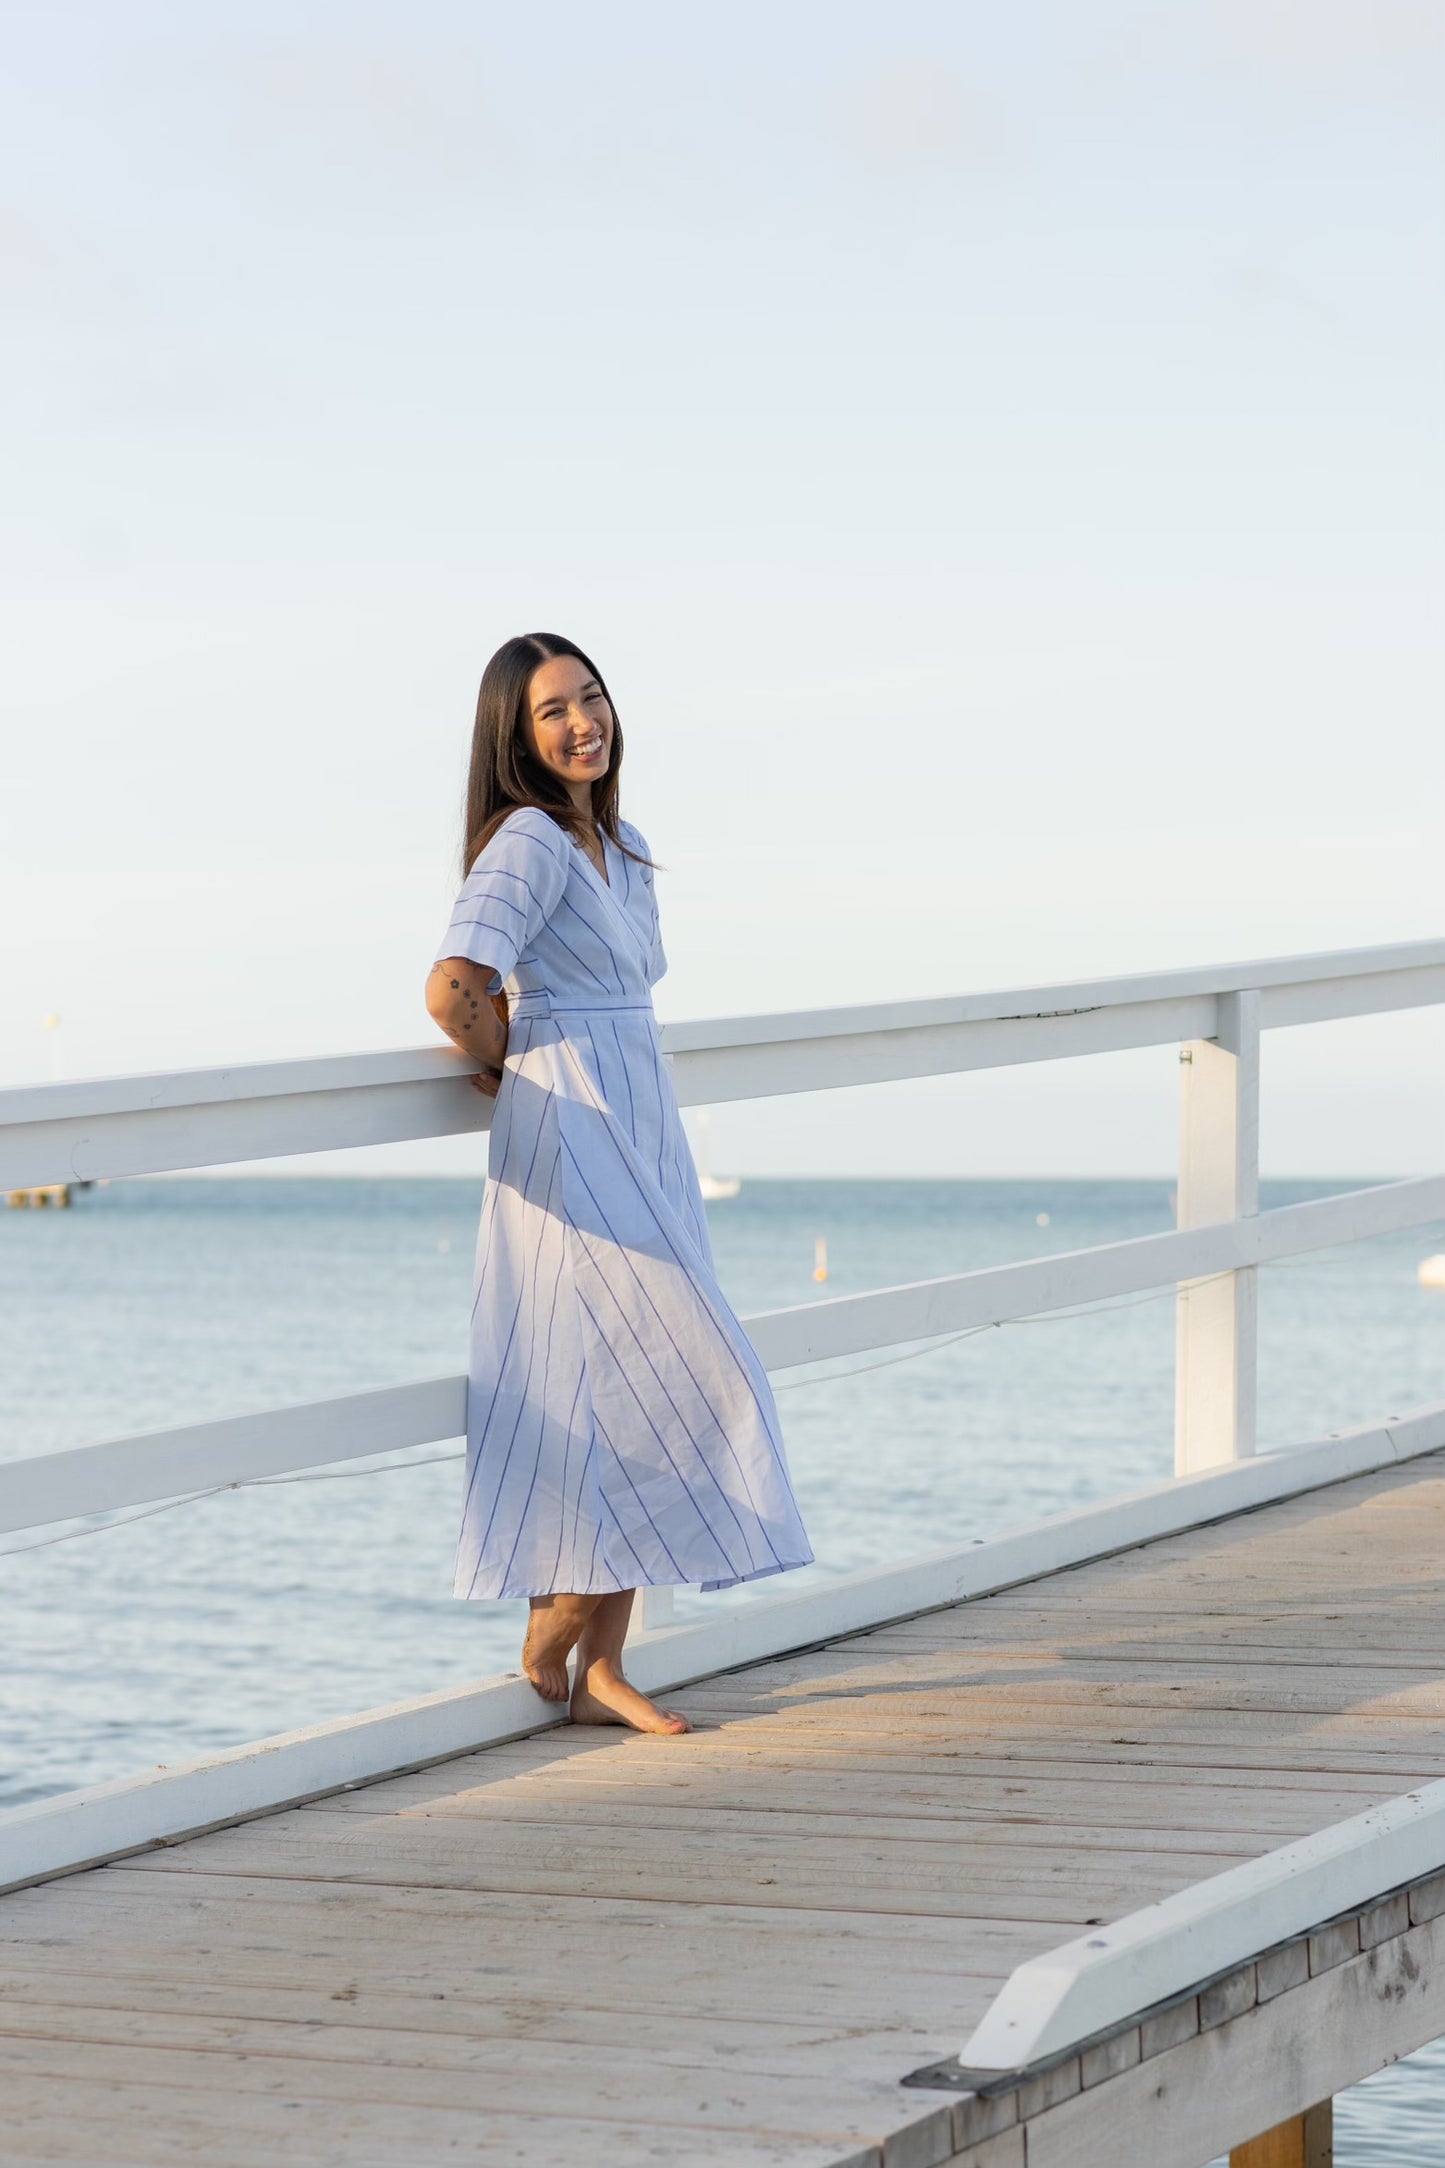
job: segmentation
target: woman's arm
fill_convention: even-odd
[[[426,983],[425,996],[428,1013],[448,1037],[467,1054],[486,1065],[486,1073],[472,1076],[471,1084],[488,1096],[497,1095],[508,1035],[505,995],[491,996],[484,991],[493,971],[466,958],[452,957],[435,963]]]

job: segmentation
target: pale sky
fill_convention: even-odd
[[[0,522],[6,608],[0,1083],[437,1042],[420,991],[454,894],[459,796],[480,667],[512,632],[561,630],[597,656],[628,736],[622,803],[663,863],[664,1018],[801,1008],[1422,937],[1445,932],[1445,430],[1445,9],[1408,0],[1186,0],[673,6],[82,5],[7,8],[0,102],[0,257],[7,297]],[[1163,1053],[717,1110],[713,1160],[741,1172],[1166,1173],[1173,1163],[1175,1064]],[[1267,1049],[1266,1170],[1390,1175],[1441,1163],[1445,1026],[1430,1014],[1278,1035]],[[478,1167],[478,1138],[314,1161],[318,1166]]]

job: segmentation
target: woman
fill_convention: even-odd
[[[528,1596],[531,1608],[521,1664],[546,1699],[568,1699],[567,1657],[577,1650],[571,1717],[667,1734],[691,1729],[685,1717],[659,1708],[625,1680],[621,1654],[637,1586],[696,1583],[715,1589],[808,1563],[812,1555],[791,1489],[774,1402],[760,1362],[718,1284],[697,1178],[660,1048],[650,989],[666,967],[645,840],[616,813],[623,738],[601,672],[571,641],[538,633],[507,641],[489,661],[481,682],[466,801],[462,888],[426,990],[429,1014],[484,1070],[472,1083],[496,1097],[479,1234],[470,1344],[466,1489],[453,1593],[465,1599]]]

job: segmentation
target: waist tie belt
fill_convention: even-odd
[[[543,991],[526,990],[508,998],[511,1017],[543,1017],[601,1012],[636,1011],[652,1013],[653,1005],[650,998],[602,992],[584,997],[555,996]]]

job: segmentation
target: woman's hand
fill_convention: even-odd
[[[469,1079],[473,1087],[489,1097],[496,1098],[502,1080],[503,1072],[501,1068],[490,1066]],[[503,1051],[510,1022],[509,1005],[504,991],[487,997],[503,1032]]]

